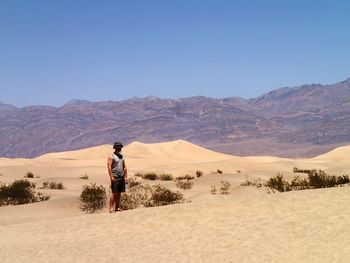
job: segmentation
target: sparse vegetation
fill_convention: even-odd
[[[219,174],[222,174],[223,173],[222,170],[218,169],[217,170],[216,172]]]
[[[61,182],[48,181],[44,181],[42,184],[42,187],[39,188],[44,189],[48,188],[51,189],[56,189],[63,190],[64,188],[63,183]]]
[[[182,176],[176,177],[176,181],[181,180],[191,180],[195,179],[195,177],[188,174],[184,175],[186,176]]]
[[[179,179],[177,180],[176,181],[176,186],[180,188],[185,190],[190,189],[192,189],[193,183],[192,181],[188,180],[183,180]]]
[[[215,185],[212,185],[211,188],[211,194],[214,195],[217,193],[217,190]]]
[[[149,207],[167,205],[171,204],[180,203],[184,201],[183,195],[179,192],[173,192],[165,187],[160,185],[150,186],[148,184],[144,185],[140,182],[130,185],[126,192],[121,196],[121,203],[120,205],[123,210],[130,209],[134,209],[140,207]]]
[[[157,179],[158,178],[161,180],[166,181],[172,181],[173,180],[173,176],[170,174],[163,173],[165,174],[161,174],[159,177],[157,175]]]
[[[153,187],[152,196],[149,205],[152,206],[161,206],[178,203],[178,202],[183,201],[183,195],[179,192],[173,192],[167,188],[163,186],[159,185],[157,185]]]
[[[201,177],[203,174],[203,172],[199,170],[197,170],[196,173],[197,178]]]
[[[88,180],[89,178],[87,174],[83,174],[85,175],[81,175],[79,178],[84,180]]]
[[[170,174],[164,173],[158,174],[154,172],[148,172],[146,173],[136,173],[135,176],[137,177],[141,177],[142,179],[151,180],[158,180],[169,181],[173,180],[173,176]]]
[[[257,178],[259,179],[254,179],[253,181],[246,179],[246,181],[241,183],[240,186],[255,186],[259,188],[260,187],[262,187],[263,183],[262,185],[262,181],[261,178]]]
[[[24,177],[27,178],[34,178],[34,174],[30,171],[28,171],[25,175]]]
[[[291,183],[290,183],[284,179],[282,174],[278,173],[276,177],[270,179],[266,184],[266,186],[276,190],[280,192],[295,190],[314,189],[319,188],[327,188],[347,184],[350,182],[348,175],[338,176],[334,176],[328,175],[322,170],[318,170],[312,169],[314,170],[308,170],[308,178],[302,178],[297,176],[293,179]]]
[[[15,180],[11,185],[1,184],[0,187],[0,206],[9,205],[16,205],[44,201],[48,200],[51,197],[38,192],[37,194],[35,191],[35,184],[30,182],[26,180]]]
[[[80,202],[81,202],[80,206],[81,210],[88,212],[93,213],[102,209],[105,207],[107,198],[106,194],[106,190],[104,186],[101,185],[97,186],[96,183],[93,183],[89,185],[84,185],[80,197]]]
[[[220,185],[221,194],[229,194],[230,188],[231,188],[231,184],[227,181],[221,181],[221,187]]]

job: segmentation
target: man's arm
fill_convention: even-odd
[[[114,178],[112,174],[112,163],[113,161],[112,156],[109,156],[107,161],[108,173],[111,181],[114,181]]]
[[[127,169],[126,164],[124,159],[123,161],[123,166],[125,181],[127,185],[128,182]]]

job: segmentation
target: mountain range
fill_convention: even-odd
[[[163,99],[156,97],[136,98],[120,101],[91,102],[80,100],[72,100],[61,107],[43,106],[30,106],[19,108],[8,104],[0,103],[0,157],[34,157],[45,153],[78,149],[105,144],[112,144],[116,139],[126,144],[135,141],[147,143],[170,141],[183,139],[217,151],[239,155],[275,155],[287,157],[308,157],[325,152],[335,147],[350,143],[350,79],[331,85],[312,84],[289,88],[281,88],[252,99],[244,99],[236,97],[217,99],[200,96],[177,99]]]

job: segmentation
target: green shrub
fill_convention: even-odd
[[[192,189],[193,183],[192,181],[188,180],[176,180],[176,186],[182,189],[186,190],[188,189]]]
[[[7,205],[15,205],[24,204],[43,201],[47,200],[51,197],[40,193],[36,193],[34,189],[35,189],[35,184],[30,182],[26,180],[15,180],[11,185],[1,184],[0,187],[0,206]]]
[[[101,185],[97,187],[96,183],[92,183],[91,185],[84,185],[80,196],[80,200],[81,204],[80,205],[81,210],[93,213],[104,208],[106,205],[107,196],[106,195],[106,191],[105,187]]]
[[[201,177],[203,174],[203,172],[199,170],[197,170],[196,173],[197,178]]]

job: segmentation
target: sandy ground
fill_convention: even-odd
[[[164,207],[137,209],[110,214],[105,211],[95,214],[86,214],[79,210],[79,196],[82,185],[94,182],[108,187],[106,160],[112,146],[107,145],[70,152],[47,154],[35,159],[0,159],[0,182],[4,183],[23,178],[27,171],[32,171],[37,178],[29,179],[39,186],[46,180],[64,183],[65,190],[39,190],[52,196],[49,201],[25,205],[0,207],[0,262],[349,262],[348,255],[350,248],[350,187],[297,191],[285,193],[268,193],[267,188],[243,187],[239,185],[246,180],[265,180],[279,172],[292,179],[294,167],[309,169],[325,169],[328,173],[339,175],[348,174],[350,167],[349,155],[350,147],[340,147],[326,154],[310,159],[291,159],[272,157],[238,157],[213,152],[181,140],[173,142],[157,144],[132,143],[123,149],[131,177],[136,172],[154,171],[170,173],[174,175],[195,174],[196,170],[204,171],[204,176],[195,179],[192,190],[182,190],[188,202]],[[218,186],[222,180],[230,182],[232,186],[229,195],[211,194],[211,186]],[[173,190],[178,190],[173,182],[161,182]],[[79,179],[84,174],[89,176],[88,180]],[[222,170],[223,174],[214,173],[218,169]]]

